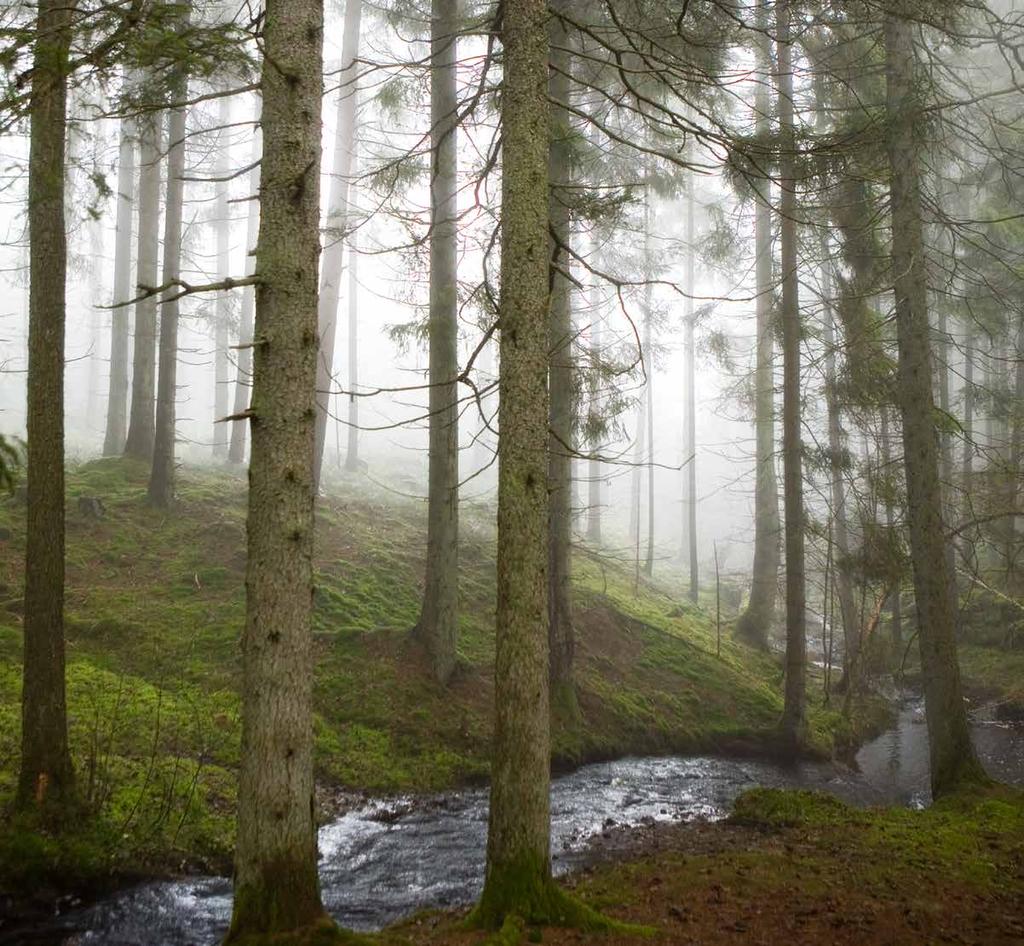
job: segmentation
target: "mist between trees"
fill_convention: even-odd
[[[25,515],[22,718],[13,805],[56,833],[91,809],[69,742],[65,688],[65,467],[125,456],[143,468],[153,522],[181,514],[180,485],[196,467],[248,471],[235,908],[228,942],[254,943],[267,934],[336,935],[319,898],[313,777],[315,509],[330,498],[354,497],[367,484],[426,504],[419,615],[407,630],[438,687],[449,686],[461,667],[460,512],[496,531],[493,742],[487,873],[472,923],[497,930],[509,919],[603,930],[616,925],[551,880],[549,796],[552,711],[582,719],[574,570],[583,560],[704,607],[729,645],[773,655],[782,709],[764,744],[787,758],[813,752],[818,701],[844,713],[884,674],[915,664],[925,698],[934,797],[988,783],[972,747],[956,648],[982,625],[1004,624],[1000,646],[1014,649],[1024,587],[1021,479],[1024,442],[1024,236],[1021,199],[1024,20],[1015,2],[643,0],[264,1],[40,0],[0,9],[0,267],[6,287],[0,312],[0,473]],[[107,496],[86,494],[72,510],[99,521]]]

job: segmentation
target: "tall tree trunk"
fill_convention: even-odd
[[[766,173],[757,183],[755,211],[756,347],[755,362],[755,525],[753,571],[750,596],[746,609],[736,623],[736,637],[765,650],[769,645],[769,631],[774,621],[778,584],[780,526],[778,484],[775,461],[775,405],[773,299],[773,262],[770,178]],[[769,42],[767,37],[759,43],[759,69],[761,73],[755,99],[756,129],[759,140],[766,140],[771,130],[771,99],[768,85],[771,66]],[[758,2],[758,24],[765,29],[768,24],[767,2]]]
[[[644,420],[646,428],[645,432],[647,475],[647,499],[646,548],[643,568],[644,574],[648,577],[653,576],[654,540],[654,489],[655,485],[654,466],[654,415],[653,376],[654,372],[653,349],[653,286],[651,282],[653,275],[651,266],[649,261],[646,268],[648,282],[645,287],[644,352],[645,373],[647,381],[644,394],[645,404]],[[645,254],[650,262],[650,222],[648,218],[647,233],[645,240]]]
[[[975,403],[976,395],[974,379],[975,356],[976,358],[973,316],[968,313],[965,317],[963,392],[964,402],[962,424],[964,439],[962,462],[962,488],[966,494],[970,489],[973,470],[973,462],[976,450],[975,435]]]
[[[348,311],[348,381],[350,393],[348,401],[347,438],[345,468],[347,472],[359,472],[361,464],[359,453],[359,408],[360,398],[356,396],[359,384],[358,313],[358,297],[359,241],[357,233],[353,233],[348,243],[348,278],[349,282],[347,303]],[[353,157],[353,172],[355,174],[356,158]]]
[[[215,378],[213,431],[213,456],[217,459],[227,459],[229,451],[229,432],[224,420],[228,415],[229,393],[230,295],[226,292],[219,292],[214,304]],[[230,243],[231,229],[228,176],[231,163],[231,155],[226,143],[227,136],[230,132],[231,110],[231,97],[224,95],[219,99],[218,122],[220,127],[216,168],[215,229],[217,281],[222,281],[230,275]]]
[[[67,258],[67,243],[64,212],[67,74],[74,3],[67,0],[39,0],[30,95],[30,147],[28,206],[30,248],[29,355],[27,390],[27,523],[25,571],[21,762],[16,801],[18,808],[38,811],[49,823],[63,821],[75,800],[75,781],[68,743],[65,676],[64,607],[65,496],[64,483],[64,364]]]
[[[550,757],[548,623],[548,402],[549,206],[548,10],[545,0],[522,0],[504,7],[502,29],[505,60],[501,106],[503,133],[502,236],[500,291],[501,371],[495,693],[496,713],[485,886],[475,919],[483,925],[498,926],[512,912],[530,920],[549,919],[557,889],[551,880],[549,799]]]
[[[653,384],[654,380],[653,335],[654,304],[653,299],[653,277],[652,218],[653,210],[650,184],[645,189],[644,222],[644,271],[646,284],[644,288],[644,324],[643,357],[646,381],[645,398],[645,410],[647,454],[647,514],[646,547],[643,572],[648,577],[652,577],[654,553],[654,496],[655,480],[654,457],[654,407]],[[652,169],[649,165],[647,177],[651,177]]]
[[[994,367],[996,351],[996,343],[992,335],[988,333],[983,360],[983,385],[986,397],[986,409],[984,417],[983,448],[986,467],[992,466],[993,457],[996,453],[996,373]]]
[[[103,450],[103,456],[119,456],[124,450],[127,428],[129,344],[129,307],[123,304],[133,297],[132,286],[132,257],[133,211],[135,195],[135,167],[136,129],[133,119],[121,118],[116,205],[116,226],[113,289],[113,303],[119,307],[112,309],[111,331],[110,366],[106,428]]]
[[[151,473],[148,486],[149,503],[160,508],[170,508],[174,498],[178,336],[179,314],[178,288],[172,285],[164,294],[160,309],[159,352],[159,365],[154,442]],[[186,111],[184,107],[173,107],[168,114],[168,148],[162,284],[166,285],[180,279],[186,136]],[[184,101],[188,95],[187,80],[183,67],[179,67],[178,74],[173,79],[171,97],[176,102]],[[179,31],[186,27],[188,14],[186,6],[183,20],[179,22]]]
[[[644,290],[643,301],[643,333],[639,355],[644,377],[644,389],[637,403],[637,432],[634,447],[630,510],[630,542],[634,552],[637,581],[641,571],[640,554],[642,531],[644,464],[651,464],[653,445],[648,442],[651,423],[653,376],[653,364],[651,348],[653,336],[652,322],[653,314],[651,224],[651,185],[647,182],[644,189],[644,213],[643,220],[644,232],[643,255]],[[644,178],[649,182],[653,174],[652,162],[647,158],[644,167]],[[653,492],[649,488],[648,505],[653,503]]]
[[[780,143],[782,309],[781,314],[783,341],[783,442],[786,588],[786,640],[784,709],[781,724],[783,738],[793,748],[801,746],[807,738],[806,697],[806,605],[804,539],[805,515],[803,504],[801,419],[801,323],[797,250],[797,196],[791,29],[791,6],[789,0],[777,0],[776,10]]]
[[[101,409],[101,351],[104,332],[102,307],[105,299],[104,272],[104,239],[101,219],[90,217],[87,221],[89,255],[90,307],[90,345],[88,393],[88,428],[91,432],[99,429]],[[101,173],[98,157],[94,162],[94,173]]]
[[[898,649],[903,644],[902,621],[902,605],[901,582],[897,578],[890,599],[890,612],[891,636],[894,647]],[[891,475],[892,455],[892,438],[889,415],[890,409],[887,404],[880,409],[882,460],[886,475]],[[895,506],[892,496],[892,490],[886,490],[885,512],[887,529],[892,533],[896,524]]]
[[[1024,405],[1024,321],[1018,321],[1013,358],[1013,399],[1010,414],[1010,445],[1007,475],[1007,508],[1011,514],[1008,520],[1005,555],[1007,564],[1006,579],[1007,589],[1014,594],[1019,584],[1018,549],[1020,518],[1018,514],[1022,452],[1024,445],[1024,426],[1021,415]]]
[[[570,114],[565,110],[571,94],[572,57],[568,48],[571,39],[558,13],[568,10],[568,0],[556,0],[550,26],[551,64],[549,83],[550,108],[549,215],[552,263],[550,312],[548,335],[550,405],[548,463],[549,497],[548,578],[550,681],[555,704],[574,703],[573,680],[574,635],[571,593],[572,444],[573,440],[574,382],[572,311],[572,284],[566,273],[571,264],[571,191],[573,172]]]
[[[919,643],[923,673],[931,762],[931,785],[935,798],[985,777],[972,747],[960,681],[953,613],[949,588],[953,580],[945,553],[937,435],[935,425],[920,186],[920,142],[924,139],[919,105],[911,5],[905,0],[890,0],[885,19],[887,98],[886,142],[891,172],[892,263],[895,282],[897,334],[899,355],[898,399],[902,420],[910,534]]]
[[[647,404],[646,389],[637,401],[636,424],[636,431],[633,448],[633,465],[631,473],[629,536],[630,547],[635,551],[637,571],[639,567],[640,526],[642,505],[643,465],[646,454],[646,410]],[[645,360],[646,356],[641,350],[640,357]]]
[[[841,693],[854,684],[859,665],[860,633],[860,620],[854,600],[854,592],[849,562],[850,547],[846,509],[846,485],[844,481],[844,469],[846,454],[846,433],[842,425],[842,419],[837,390],[838,384],[836,364],[836,337],[833,319],[831,256],[826,235],[821,236],[822,265],[821,280],[823,300],[823,322],[826,353],[825,362],[825,388],[828,423],[828,438],[830,469],[830,497],[835,551],[834,574],[843,632],[843,676],[835,689]]]
[[[458,514],[459,492],[458,362],[457,223],[457,93],[456,74],[458,19],[458,0],[431,0],[431,116],[432,160],[431,193],[429,353],[429,468],[427,556],[424,601],[415,633],[430,655],[433,672],[438,682],[447,683],[455,666],[458,610]]]
[[[945,417],[951,416],[948,318],[944,308],[940,308],[938,315],[937,336],[937,383],[939,395],[939,407]],[[944,423],[939,435],[940,486],[942,497],[942,512],[944,521],[947,525],[953,522],[953,469],[954,465],[952,438]],[[956,550],[953,541],[947,541],[944,546],[949,572],[954,578],[948,590],[951,597],[951,605],[955,618],[959,622],[959,599],[956,578]]]
[[[319,895],[313,768],[313,691],[312,612],[315,475],[313,469],[316,408],[317,342],[317,262],[320,251],[319,223],[323,17],[323,0],[267,0],[263,27],[261,219],[257,250],[256,337],[251,427],[252,440],[247,523],[246,622],[243,638],[242,736],[233,914],[228,943],[262,942],[267,934],[291,933],[315,925],[330,926]]]
[[[602,318],[598,277],[592,275],[590,285],[590,326],[589,330],[590,344],[590,369],[588,379],[588,408],[592,429],[596,430],[603,407],[601,392],[602,380],[600,368],[602,357]],[[598,548],[602,543],[602,488],[601,461],[598,454],[602,444],[598,436],[591,435],[588,444],[591,456],[588,462],[587,540]],[[598,241],[596,234],[592,238],[591,257],[593,266],[597,267]]]
[[[695,604],[699,598],[697,515],[696,399],[695,316],[694,296],[696,291],[694,241],[695,237],[694,214],[695,207],[694,178],[690,171],[687,184],[687,296],[685,304],[684,345],[685,362],[685,408],[684,439],[685,529],[689,570],[689,597]]]
[[[253,328],[255,288],[247,285],[242,291],[239,326],[239,339],[233,407],[232,413],[233,417],[228,458],[229,464],[240,465],[245,462],[248,419],[245,415],[248,408],[251,385]],[[249,179],[249,199],[247,224],[245,274],[251,275],[255,272],[256,248],[260,218],[259,183],[260,172],[258,162],[262,149],[262,135],[257,123],[253,140],[253,167]]]
[[[345,238],[345,232],[350,223],[350,194],[355,154],[358,58],[363,0],[346,0],[344,19],[331,185],[328,196],[326,229],[328,236],[321,267],[318,323],[320,340],[317,381],[317,414],[314,469],[317,485],[321,475],[331,394],[334,383],[333,367],[336,342],[338,313],[345,246],[352,241]],[[355,258],[349,246],[349,265]]]
[[[130,415],[125,450],[126,456],[151,461],[155,432],[154,404],[156,340],[157,295],[149,295],[135,303],[134,348]],[[139,119],[140,145],[140,169],[138,215],[138,235],[136,295],[141,294],[141,287],[153,288],[157,287],[158,271],[161,172],[161,127],[162,113]]]

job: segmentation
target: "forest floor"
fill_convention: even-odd
[[[979,946],[1017,946],[1024,941],[1024,793],[1000,788],[965,798],[955,798],[919,812],[905,809],[856,810],[827,795],[758,789],[739,797],[733,817],[725,823],[658,824],[609,836],[595,851],[595,866],[565,882],[575,895],[613,920],[650,928],[646,931],[621,930],[594,934],[556,928],[507,930],[494,937],[464,929],[464,914],[427,914],[397,927],[383,939],[390,944],[414,943],[418,946],[514,946],[521,942],[541,942],[557,946],[586,943],[616,946],[668,943],[678,946],[841,946],[928,946],[946,943]]]
[[[68,470],[67,609],[69,731],[81,793],[94,816],[79,833],[56,842],[16,819],[0,825],[0,887],[45,891],[52,877],[74,890],[130,872],[227,871],[230,866],[240,728],[239,637],[244,617],[245,511],[244,474],[186,468],[180,476],[178,507],[168,515],[145,505],[145,467],[119,459],[92,461]],[[316,764],[324,818],[358,801],[359,793],[434,791],[487,780],[493,706],[494,508],[488,503],[466,503],[463,509],[459,667],[450,688],[437,686],[408,634],[418,615],[425,547],[425,505],[359,480],[336,484],[317,505],[315,628],[316,666]],[[733,643],[726,627],[718,657],[715,624],[707,613],[641,579],[623,562],[582,549],[575,556],[574,586],[577,635],[577,706],[553,706],[553,749],[556,768],[625,755],[707,752],[771,754],[781,703],[781,666],[776,658]],[[0,813],[13,794],[19,747],[24,503],[0,499]],[[817,748],[826,755],[857,740],[856,725],[877,729],[887,718],[886,707],[876,700],[859,710],[853,725],[837,711],[815,706],[812,717]],[[106,509],[98,520],[79,507],[79,497],[97,497]]]
[[[65,890],[89,896],[133,876],[230,870],[240,726],[238,641],[244,615],[244,474],[186,468],[181,475],[178,507],[168,515],[145,505],[145,468],[122,460],[101,460],[68,470],[67,614],[69,723],[79,787],[91,815],[58,840],[5,813],[14,787],[19,747],[24,504],[0,499],[0,894],[29,891],[44,906]],[[323,818],[371,793],[434,791],[487,780],[493,694],[494,507],[488,502],[463,505],[459,669],[450,689],[436,686],[408,633],[418,615],[425,547],[425,505],[361,480],[336,483],[317,505],[316,645],[316,763]],[[637,579],[626,562],[582,548],[574,556],[577,641],[577,706],[554,706],[554,763],[563,770],[586,761],[627,755],[707,752],[771,754],[782,699],[780,660],[734,643],[726,626],[719,656],[713,618],[661,585]],[[810,708],[815,744],[821,755],[841,753],[887,723],[889,707],[876,698],[854,707],[853,722],[817,702]],[[79,507],[78,497],[101,498],[106,513],[96,520]],[[981,651],[975,657],[982,678],[991,659]]]

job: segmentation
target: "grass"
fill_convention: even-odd
[[[983,698],[995,698],[1002,707],[1019,718],[1024,718],[1024,649],[1010,650],[994,647],[972,645],[961,645],[959,650],[961,669],[965,685]]]
[[[183,470],[177,508],[168,515],[145,505],[146,469],[129,461],[105,458],[72,468],[68,477],[67,626],[70,735],[81,791],[94,814],[61,854],[45,836],[25,840],[32,826],[9,822],[0,837],[0,888],[29,878],[19,863],[55,864],[75,876],[201,868],[224,871],[230,860],[240,726],[238,641],[244,615],[245,514],[244,477],[226,471]],[[493,508],[467,504],[463,517],[459,667],[450,689],[436,685],[407,633],[417,618],[425,541],[425,507],[350,481],[318,503],[314,625],[317,675],[315,698],[316,765],[320,784],[372,792],[432,791],[487,779],[491,736],[494,566]],[[626,754],[768,749],[781,708],[781,671],[775,659],[735,644],[726,632],[719,657],[711,617],[645,581],[635,592],[632,573],[583,551],[576,556],[577,702],[555,707],[553,730],[554,763],[560,767]],[[12,795],[18,760],[24,505],[0,501],[0,811]],[[811,713],[818,749],[824,753],[851,738],[850,725],[836,710],[815,705]],[[78,496],[99,496],[108,510],[99,522],[79,513]]]
[[[1024,876],[1020,869],[1024,852],[1024,794],[1000,788],[942,801],[924,812],[901,809],[856,810],[830,796],[813,793],[757,789],[738,798],[732,820],[723,824],[658,825],[630,846],[614,848],[616,860],[565,881],[575,895],[595,909],[627,924],[641,921],[656,927],[655,941],[676,944],[757,944],[783,941],[798,946],[818,946],[822,943],[863,946],[929,943],[1017,944],[1024,936]],[[396,928],[420,946],[476,946],[486,940],[459,929],[458,917],[440,917],[431,924],[418,918]],[[556,946],[593,942],[605,946],[641,946],[652,938],[623,928],[593,937],[573,931],[545,929],[540,941]],[[519,934],[502,943],[517,944],[530,939]]]

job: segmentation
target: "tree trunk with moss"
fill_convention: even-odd
[[[918,94],[912,6],[903,0],[896,0],[887,7],[885,19],[887,98],[886,140],[891,176],[892,266],[895,283],[897,336],[899,357],[897,395],[902,421],[910,538],[918,632],[926,705],[933,795],[937,797],[986,778],[972,747],[960,680],[955,633],[956,620],[949,589],[954,580],[946,558],[930,344],[920,182],[920,144],[925,138]]]
[[[67,259],[65,212],[65,163],[67,74],[74,3],[63,0],[39,0],[30,95],[30,154],[28,192],[30,266],[27,402],[27,530],[25,569],[21,760],[16,799],[17,808],[38,812],[47,823],[58,824],[66,818],[75,800],[75,779],[68,743],[65,671],[64,611],[65,531],[64,446],[64,367]]]
[[[429,655],[434,676],[440,683],[447,683],[455,667],[458,613],[458,513],[459,493],[458,362],[457,223],[457,92],[456,75],[458,19],[458,0],[433,0],[431,26],[431,135],[432,139],[429,343],[429,465],[427,554],[424,601],[415,633]]]
[[[786,596],[786,643],[784,709],[781,724],[782,738],[793,749],[801,747],[807,740],[806,692],[806,603],[804,542],[805,514],[803,500],[801,414],[801,320],[799,294],[797,213],[796,145],[793,92],[793,66],[791,38],[791,9],[789,0],[779,0],[776,6],[777,57],[779,102],[781,254],[782,283],[783,387],[783,436]]]
[[[166,290],[160,307],[159,364],[153,456],[148,489],[149,503],[166,510],[174,500],[178,335],[179,313],[178,288],[173,286]],[[186,136],[186,111],[184,107],[175,107],[169,112],[167,173],[162,286],[180,279]],[[175,76],[172,85],[172,98],[179,103],[188,98],[187,78],[179,66],[179,75]]]
[[[569,114],[565,109],[571,93],[572,56],[569,51],[570,36],[563,23],[556,15],[550,22],[551,66],[549,85],[550,104],[549,209],[552,260],[550,314],[548,332],[550,402],[548,472],[550,502],[549,515],[549,625],[550,679],[554,701],[572,700],[574,634],[571,593],[572,456],[574,401],[574,368],[572,352],[572,284],[566,273],[571,263],[569,248],[571,239],[572,129]],[[555,4],[556,13],[569,7],[565,0]]]
[[[103,456],[120,456],[124,449],[127,431],[129,338],[129,307],[122,304],[133,297],[132,286],[132,262],[131,241],[133,229],[132,214],[135,196],[135,168],[136,130],[134,119],[122,118],[119,143],[116,206],[116,227],[113,284],[113,302],[120,305],[111,312],[111,338],[107,413]]]
[[[151,461],[155,435],[154,401],[157,318],[157,295],[151,294],[135,303],[134,343],[131,399],[129,425],[125,446],[125,456]],[[140,117],[140,174],[139,178],[137,272],[135,295],[141,295],[141,287],[153,288],[157,287],[158,271],[161,172],[161,114]]]
[[[257,289],[247,528],[246,623],[243,636],[242,735],[234,905],[228,943],[263,942],[267,934],[279,934],[278,943],[318,925],[330,926],[319,897],[313,768],[312,639],[314,457],[317,357],[317,264],[320,251],[319,216],[323,19],[323,0],[267,0],[263,33],[262,118],[264,148],[261,167],[261,220],[256,261]]]
[[[778,485],[775,460],[775,404],[773,298],[773,263],[770,179],[766,174],[756,184],[755,211],[756,348],[755,359],[755,527],[753,569],[750,598],[736,625],[736,637],[753,646],[767,650],[769,645],[769,633],[775,619],[780,555],[780,523]],[[759,69],[761,73],[755,103],[757,138],[765,141],[771,133],[771,100],[768,84],[771,65],[769,42],[766,38],[759,43]],[[767,27],[767,3],[758,3],[759,25]]]
[[[320,275],[318,328],[320,339],[317,380],[317,416],[315,450],[315,476],[318,484],[321,476],[331,392],[335,384],[333,369],[345,247],[349,243],[349,266],[354,260],[350,241],[344,237],[350,224],[350,198],[355,152],[358,62],[363,0],[346,0],[343,25],[341,65],[336,116],[332,177],[328,194],[326,227],[327,235]]]
[[[475,919],[484,926],[498,926],[512,913],[533,920],[550,919],[550,907],[557,890],[551,877],[549,797],[550,767],[548,625],[548,423],[549,185],[548,12],[545,0],[522,0],[503,9],[504,74],[501,113],[503,129],[500,306],[500,382],[497,595],[495,681],[496,712],[485,886]]]
[[[239,343],[232,413],[233,417],[228,456],[228,463],[239,466],[245,462],[248,419],[245,414],[248,409],[252,378],[252,351],[255,290],[251,285],[242,289],[239,323]],[[252,275],[255,270],[255,251],[260,221],[258,192],[260,173],[258,163],[262,149],[262,136],[258,126],[254,130],[253,149],[253,159],[255,166],[250,173],[249,199],[247,223],[245,275]]]

